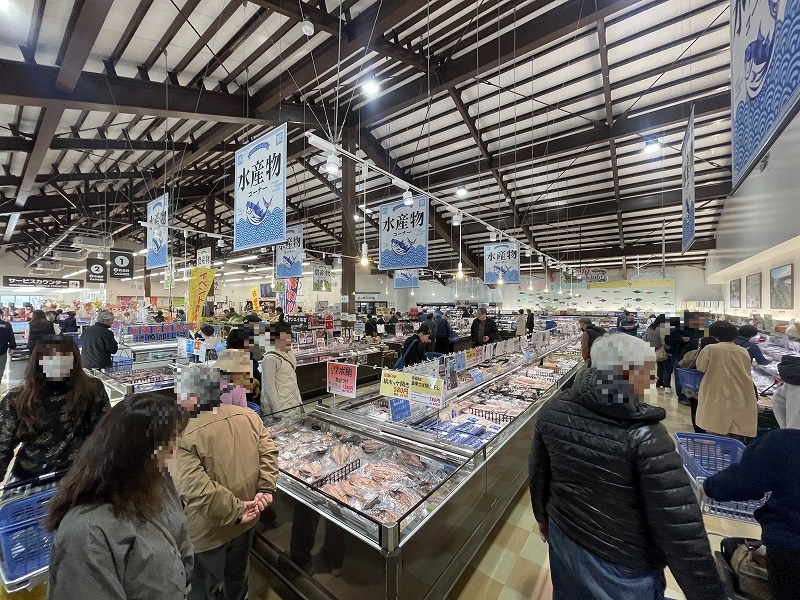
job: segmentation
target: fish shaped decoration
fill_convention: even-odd
[[[288,268],[289,268],[293,267],[296,262],[296,261],[289,256],[285,255],[283,257],[283,264]]]
[[[246,203],[246,212],[248,221],[252,224],[258,226],[265,220],[268,214],[272,199],[264,205],[263,200],[263,196],[255,203],[248,201]]]
[[[494,268],[494,272],[499,275],[503,275],[507,274],[510,270],[510,267],[506,267],[505,265],[495,265]]]
[[[399,256],[402,256],[408,253],[413,247],[417,239],[411,240],[407,237],[405,241],[401,240],[393,239],[391,241],[391,247],[393,252]]]

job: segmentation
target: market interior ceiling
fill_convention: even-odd
[[[571,266],[617,267],[661,263],[662,227],[665,223],[667,263],[701,265],[714,245],[714,230],[731,184],[729,0],[480,0],[472,3],[459,0],[230,0],[0,0],[0,222],[1,248],[31,262],[49,248],[69,249],[73,236],[100,233],[142,244],[145,203],[169,188],[175,225],[202,231],[211,220],[217,233],[232,234],[233,151],[279,123],[289,122],[288,205],[290,222],[303,222],[307,247],[331,253],[341,250],[342,219],[341,178],[325,171],[325,154],[307,143],[304,132],[354,139],[359,155]],[[465,219],[460,232],[448,210],[437,208],[431,232],[430,266],[453,273],[461,249],[465,271],[480,275],[483,244],[489,241],[485,227]],[[681,255],[681,145],[691,105],[696,111],[697,238],[691,251]],[[367,212],[403,194],[386,177],[373,173],[357,186],[360,219],[346,214],[345,227],[356,227],[358,244],[365,233],[374,260],[378,222]],[[176,256],[204,242],[202,235],[174,240]],[[374,79],[380,90],[370,95],[363,84]],[[643,150],[652,139],[662,144],[652,153]]]

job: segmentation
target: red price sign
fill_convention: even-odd
[[[357,366],[352,364],[331,362],[327,362],[327,392],[352,398],[356,398],[356,388]]]

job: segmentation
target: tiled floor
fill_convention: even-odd
[[[547,547],[541,540],[536,529],[527,488],[523,489],[510,509],[505,520],[497,526],[481,550],[475,557],[449,596],[447,600],[552,600],[552,590],[549,573]],[[668,413],[664,424],[671,433],[691,430],[689,408],[680,405],[674,395],[665,395],[660,391],[651,390],[647,403],[664,407]],[[706,516],[706,526],[713,549],[719,548],[720,536],[737,535],[760,538],[760,527]],[[259,565],[254,568],[251,575],[251,591],[250,600],[275,600],[295,597],[288,590],[274,591],[272,586],[280,585]],[[686,600],[671,574],[667,572],[667,597],[682,600]]]

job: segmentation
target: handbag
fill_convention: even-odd
[[[449,341],[454,343],[458,341],[460,336],[459,336],[458,332],[452,330],[448,337]]]
[[[768,584],[768,572],[766,566],[766,556],[756,553],[762,544],[757,540],[747,540],[735,550],[731,559],[731,567],[737,577],[738,588],[741,593],[757,600],[772,600],[773,597]]]
[[[419,340],[415,338],[409,345],[405,352],[399,357],[394,365],[393,369],[400,369],[404,368],[406,358],[409,353]]]
[[[669,359],[669,355],[666,350],[662,344],[656,351],[656,362],[663,362]]]

